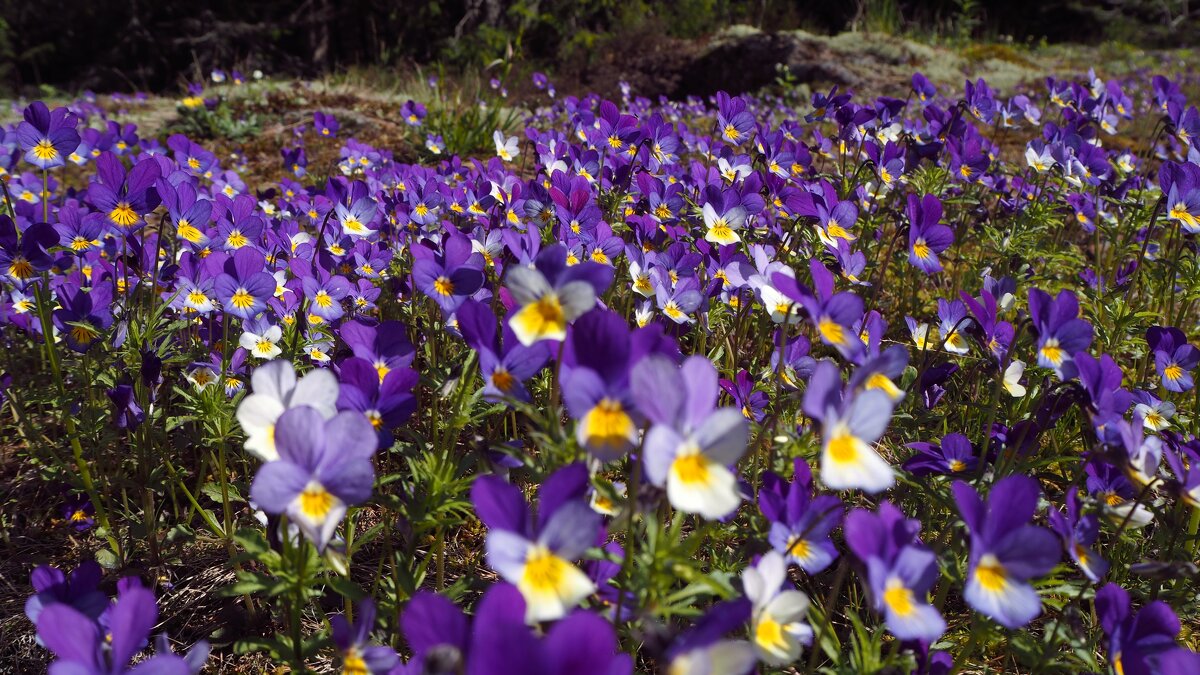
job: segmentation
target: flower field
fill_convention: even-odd
[[[64,106],[32,101],[0,135],[0,486],[5,551],[2,652],[16,671],[84,675],[256,672],[408,674],[1083,673],[1200,673],[1195,637],[1200,531],[1199,349],[1200,117],[1195,73],[1061,78],[999,92],[982,79],[950,84],[913,73],[902,97],[864,96],[834,87],[804,96],[746,95],[652,101],[625,87],[619,100],[564,95],[540,72],[532,77],[533,106],[509,107],[501,80],[456,105],[449,84],[430,78],[420,95],[389,111],[386,140],[355,136],[362,124],[330,104],[278,121],[287,139],[279,155],[228,154],[228,139],[260,136],[263,123],[232,114],[223,93],[251,78],[217,71],[179,102],[180,129],[160,135],[121,118],[134,98],[85,96]]]

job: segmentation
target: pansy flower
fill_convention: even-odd
[[[1191,162],[1179,163],[1165,161],[1159,172],[1159,181],[1166,200],[1166,210],[1168,218],[1177,222],[1184,231],[1191,233],[1200,232],[1200,167]]]
[[[213,205],[211,200],[199,198],[196,188],[190,182],[184,181],[174,185],[165,179],[160,178],[156,184],[160,196],[176,226],[175,236],[191,245],[198,251],[209,245],[208,231]]]
[[[647,476],[652,484],[666,488],[669,501],[677,509],[686,513],[696,513],[708,519],[722,519],[735,511],[742,499],[736,475],[731,468],[745,452],[748,439],[748,420],[735,408],[716,408],[719,389],[716,370],[706,357],[692,356],[679,366],[666,356],[654,355],[642,360],[634,369],[632,381],[634,396],[640,410],[653,424],[644,439],[644,460]]]
[[[1193,439],[1186,442],[1182,442],[1172,435],[1168,435],[1168,448],[1165,454],[1165,458],[1175,478],[1171,481],[1172,492],[1193,508],[1200,508],[1200,450],[1200,441]]]
[[[137,402],[132,385],[125,383],[106,390],[106,394],[113,406],[113,423],[119,429],[126,429],[133,432],[145,420],[145,412]]]
[[[87,291],[80,287],[67,283],[57,289],[60,307],[53,311],[53,324],[64,337],[67,344],[73,351],[84,353],[90,349],[106,330],[113,325],[112,305],[113,287],[110,283],[98,283]]]
[[[830,538],[830,534],[841,522],[844,506],[837,497],[830,495],[813,496],[812,472],[804,458],[795,458],[793,480],[790,484],[772,472],[764,472],[758,498],[759,509],[770,524],[768,539],[773,549],[786,557],[787,561],[798,566],[810,574],[819,573],[830,565],[839,553]]]
[[[25,614],[30,621],[37,625],[39,617],[45,608],[57,604],[66,604],[81,614],[95,621],[108,608],[109,602],[107,596],[98,589],[102,575],[101,566],[92,561],[87,561],[82,563],[68,575],[57,568],[47,565],[41,565],[34,570],[30,579],[35,593],[27,599],[24,608]]]
[[[418,289],[433,300],[446,315],[453,313],[465,299],[477,292],[482,286],[485,280],[482,257],[472,247],[471,240],[464,236],[455,234],[445,238],[442,253],[437,253],[421,245],[415,245],[411,248],[414,259],[412,274]]]
[[[335,216],[344,234],[354,238],[369,237],[377,232],[371,227],[378,211],[378,205],[375,200],[367,196],[362,196],[354,199],[348,206],[342,202],[338,202],[335,207]]]
[[[335,415],[338,396],[338,382],[333,374],[323,369],[315,369],[298,379],[292,364],[285,359],[268,363],[254,370],[251,376],[252,393],[241,401],[235,414],[246,436],[245,449],[266,462],[277,460],[279,456],[275,441],[276,422],[286,410],[300,406],[310,407],[319,412],[327,419]]]
[[[716,200],[711,199],[705,203],[702,209],[702,214],[706,230],[705,240],[721,246],[737,243],[741,240],[736,231],[744,225],[748,215],[745,208],[740,205],[737,193],[731,189],[718,193]]]
[[[63,106],[51,111],[42,101],[35,101],[24,109],[24,120],[16,128],[17,140],[24,153],[24,160],[44,170],[64,165],[67,157],[76,150],[80,143],[80,137],[76,130],[79,118]]]
[[[632,335],[625,321],[613,311],[597,309],[584,315],[571,329],[564,351],[562,371],[563,399],[572,417],[577,420],[576,438],[581,447],[602,461],[613,461],[628,452],[638,441],[641,416],[635,409],[629,375],[651,346],[646,339],[655,335],[650,329]]]
[[[543,339],[563,340],[566,336],[567,325],[596,305],[598,296],[611,285],[614,275],[612,267],[588,261],[572,266],[566,264],[567,247],[558,244],[542,250],[538,255],[533,268],[518,266],[510,267],[505,276],[505,282],[519,308],[509,319],[509,324],[522,344],[529,346]]]
[[[847,516],[845,530],[847,544],[866,569],[866,585],[874,602],[875,609],[883,615],[888,630],[900,640],[919,640],[930,643],[935,641],[945,632],[946,624],[938,610],[927,602],[928,594],[939,575],[936,557],[919,539],[920,521],[908,518],[890,502],[883,500],[875,514],[859,507]]]
[[[675,324],[684,325],[692,323],[696,321],[691,315],[699,309],[704,300],[697,277],[691,276],[681,278],[678,283],[672,284],[667,277],[667,273],[662,267],[654,269],[656,278],[655,293],[655,302],[662,314]]]
[[[328,114],[321,111],[314,111],[313,116],[313,121],[314,129],[319,135],[327,137],[335,137],[340,127],[339,121],[331,114]]]
[[[892,398],[882,390],[868,390],[857,393],[843,386],[839,368],[832,362],[822,361],[815,368],[803,400],[803,410],[808,416],[822,423],[822,450],[820,464],[820,475],[825,485],[835,490],[859,488],[871,493],[878,493],[892,486],[895,480],[893,468],[871,447],[883,434],[891,419],[893,408]]]
[[[1067,493],[1065,513],[1056,508],[1048,509],[1049,524],[1062,540],[1068,555],[1092,583],[1098,583],[1109,568],[1109,564],[1093,548],[1099,533],[1099,522],[1094,514],[1083,514],[1077,491],[1072,488]]]
[[[726,634],[744,625],[753,615],[753,605],[750,600],[743,598],[717,603],[692,626],[678,635],[665,652],[665,660],[668,664],[667,672],[673,675],[748,675],[756,665],[758,653],[754,645],[744,640],[724,638]]]
[[[506,136],[502,131],[498,129],[494,131],[493,138],[497,156],[506,162],[511,162],[519,153],[519,138]]]
[[[1059,562],[1060,552],[1057,538],[1046,529],[1029,523],[1038,505],[1039,487],[1034,479],[1019,475],[1012,475],[1001,479],[994,484],[986,502],[968,483],[956,480],[952,488],[959,511],[970,533],[971,543],[967,580],[964,597],[973,608],[1008,628],[1017,629],[1032,621],[1041,611],[1041,600],[1029,580],[1046,574]]]
[[[1062,379],[1070,379],[1077,371],[1073,359],[1075,354],[1086,349],[1092,343],[1093,327],[1089,322],[1079,317],[1079,306],[1077,296],[1069,290],[1063,290],[1052,300],[1047,293],[1035,288],[1029,291],[1029,314],[1037,334],[1038,365],[1054,370]]]
[[[495,316],[487,306],[475,300],[467,300],[459,308],[456,314],[460,330],[467,344],[479,354],[480,371],[485,383],[483,395],[487,400],[497,401],[510,398],[528,402],[530,394],[523,384],[543,368],[550,355],[544,347],[537,345],[530,347],[519,344],[508,325],[504,324],[503,343],[497,333]]]
[[[822,341],[836,348],[845,358],[853,358],[865,347],[852,326],[863,318],[863,300],[852,292],[834,292],[834,276],[819,259],[814,258],[809,262],[816,295],[810,295],[801,288],[794,278],[786,274],[777,272],[771,277],[773,286],[779,290],[781,297],[805,308]]]
[[[357,615],[352,626],[343,613],[330,617],[331,637],[340,654],[343,673],[347,675],[386,675],[399,663],[399,657],[393,649],[387,646],[372,645],[368,643],[376,618],[376,608],[374,602],[368,598],[357,604]]]
[[[953,232],[948,226],[939,223],[942,217],[943,209],[941,202],[933,195],[926,195],[919,200],[916,195],[910,194],[908,198],[906,213],[909,220],[909,262],[927,274],[933,274],[942,270],[942,265],[938,256],[952,244],[954,239]]]
[[[155,184],[159,178],[161,170],[158,162],[152,159],[142,159],[127,174],[119,158],[111,152],[105,152],[98,158],[96,180],[90,184],[87,192],[88,200],[116,226],[125,230],[131,229],[141,220],[143,215],[152,211],[160,204],[161,198]]]
[[[266,309],[267,300],[274,296],[277,285],[275,278],[266,270],[266,259],[262,253],[249,246],[236,251],[224,263],[222,273],[216,278],[214,289],[226,313],[244,319],[250,319]]]
[[[1180,621],[1169,605],[1162,601],[1151,602],[1136,613],[1132,611],[1130,597],[1126,589],[1110,582],[1096,593],[1095,607],[1107,640],[1108,657],[1116,674],[1164,675],[1200,672],[1200,655],[1178,644],[1177,639],[1181,629]]]
[[[374,469],[371,460],[377,448],[378,438],[371,424],[360,413],[342,412],[328,418],[324,412],[309,406],[287,408],[279,417],[274,428],[274,441],[279,459],[265,463],[258,471],[251,486],[251,499],[268,514],[285,514],[320,551],[325,548],[349,506],[360,504],[370,497],[374,480]]]
[[[769,664],[779,666],[794,662],[799,658],[803,646],[812,645],[813,629],[804,621],[810,604],[808,596],[792,587],[787,576],[787,563],[777,551],[770,551],[743,572],[742,579],[746,597],[752,602],[751,629],[753,642],[760,659]]]
[[[958,433],[951,433],[942,437],[940,443],[924,442],[917,442],[906,444],[917,453],[903,463],[903,469],[915,475],[951,475],[967,472],[973,472],[978,466],[979,458],[972,444],[965,435]]]
[[[472,486],[471,497],[477,515],[488,528],[486,543],[488,564],[503,578],[517,587],[525,601],[525,622],[532,623],[559,619],[595,591],[595,586],[585,573],[572,563],[594,544],[601,524],[601,516],[586,504],[588,474],[583,464],[575,463],[558,470],[544,481],[539,491],[539,501],[535,519],[518,488],[495,476],[487,475],[477,478]]]
[[[850,379],[850,388],[856,390],[882,390],[896,404],[907,395],[896,383],[908,366],[908,350],[902,345],[893,345],[867,360],[855,369]],[[873,334],[868,337],[867,341],[877,345],[877,336]],[[864,356],[869,353],[870,347],[867,352],[862,352]],[[872,313],[876,318],[879,314]],[[877,332],[883,333],[882,329]]]
[[[520,673],[524,675],[631,675],[634,666],[630,656],[621,652],[615,629],[610,622],[590,612],[577,609],[540,634],[524,623],[528,604],[518,590],[506,582],[489,587],[477,605],[472,622],[446,598],[426,591],[419,592],[407,605],[401,618],[403,634],[413,653],[411,660],[392,675],[417,675],[434,672],[450,672],[484,675],[500,672]]]
[[[1153,326],[1147,329],[1146,336],[1147,343],[1153,354],[1156,369],[1161,378],[1162,386],[1169,391],[1178,392],[1189,391],[1194,385],[1191,372],[1200,362],[1200,350],[1189,343],[1183,331],[1173,327]]]
[[[733,399],[735,404],[747,419],[756,422],[762,422],[765,417],[765,409],[769,399],[765,392],[755,389],[755,384],[751,379],[750,373],[743,368],[737,374],[734,380],[730,380],[722,378],[719,383],[723,391]]]
[[[966,305],[959,300],[948,300],[939,297],[938,302],[939,333],[942,340],[942,347],[949,353],[961,355],[969,353],[969,343],[966,337],[966,332],[973,322],[967,315]]]
[[[355,356],[366,360],[374,365],[381,381],[393,369],[406,367],[412,364],[415,354],[414,348],[408,337],[404,322],[392,320],[373,325],[357,321],[345,322],[338,331],[338,335]]]
[[[406,367],[391,370],[382,378],[378,377],[378,372],[370,361],[355,356],[341,362],[339,366],[339,383],[337,405],[338,411],[356,411],[362,413],[379,435],[379,447],[390,448],[393,442],[391,431],[406,422],[416,410],[416,401],[411,392],[419,379],[415,370]]]
[[[306,321],[311,325],[333,322],[342,317],[346,313],[342,301],[352,293],[352,286],[346,278],[340,275],[333,275],[317,266],[310,272],[304,269],[301,275],[301,287],[308,302]]]
[[[716,93],[717,113],[717,126],[721,139],[734,145],[739,145],[748,140],[750,133],[755,127],[755,117],[747,108],[746,101],[739,96],[729,96],[724,90]]]
[[[20,232],[11,217],[5,214],[0,214],[0,278],[6,278],[18,287],[23,288],[36,274],[49,270],[55,262],[48,250],[59,242],[59,236],[52,226],[44,223],[37,223]]]
[[[160,652],[130,668],[130,662],[147,643],[149,634],[157,622],[158,610],[154,594],[132,578],[121,582],[117,600],[107,612],[107,626],[105,630],[92,618],[65,603],[55,603],[44,608],[37,620],[38,637],[57,658],[49,670],[57,675],[183,675],[198,671],[208,653],[207,643],[201,643],[185,658],[170,652]]]
[[[282,330],[279,326],[270,324],[265,315],[263,315],[255,319],[248,320],[243,323],[243,332],[239,339],[239,345],[249,353],[259,359],[270,360],[282,353],[282,349],[277,345],[282,339]]]
[[[1096,457],[1092,457],[1085,465],[1085,485],[1090,495],[1101,503],[1105,514],[1111,522],[1132,529],[1144,527],[1154,520],[1154,512],[1138,499],[1138,495],[1130,479],[1122,468]]]
[[[64,521],[71,527],[81,533],[91,528],[95,521],[94,517],[95,509],[90,499],[82,495],[77,495],[67,499],[63,504],[60,512]],[[0,392],[0,400],[3,400],[3,392]],[[0,375],[0,385],[4,377]]]

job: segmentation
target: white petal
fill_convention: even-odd
[[[683,480],[674,464],[668,475],[667,490],[669,501],[675,508],[683,512],[698,514],[707,519],[712,520],[723,518],[737,509],[741,502],[741,497],[739,492],[735,475],[722,464],[706,461],[704,480]]]
[[[595,291],[592,285],[583,280],[569,282],[559,289],[558,294],[566,321],[571,321],[585,313],[594,307],[596,303]]]
[[[873,494],[890,488],[895,481],[893,468],[875,452],[871,446],[857,438],[853,438],[853,451],[849,457],[838,459],[830,451],[828,442],[826,442],[821,455],[820,474],[822,480],[829,488],[837,490],[858,488]]]
[[[287,396],[296,385],[296,375],[291,362],[281,361],[264,365],[258,368],[252,373],[251,382],[254,394],[262,394],[281,401]]]
[[[327,420],[336,414],[336,404],[339,393],[339,384],[337,378],[328,369],[318,368],[311,371],[299,380],[291,394],[287,404],[289,408],[305,405],[316,408]]]
[[[552,290],[546,278],[538,270],[517,265],[510,267],[505,278],[505,284],[509,289],[519,305],[528,305]]]

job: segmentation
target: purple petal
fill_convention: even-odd
[[[99,628],[93,620],[66,604],[54,604],[44,608],[39,617],[37,625],[38,635],[46,646],[61,659],[91,665],[98,669],[100,664],[97,660],[101,636]]]
[[[288,507],[304,489],[311,478],[311,473],[299,466],[287,461],[274,461],[261,466],[251,485],[251,499],[267,513],[276,514],[284,513]]]
[[[557,675],[613,675],[612,663],[618,651],[615,631],[609,622],[591,613],[584,611],[577,611],[553,626],[548,633],[544,641],[547,659],[553,673]]]
[[[461,651],[466,651],[468,636],[467,617],[448,599],[440,595],[426,591],[420,591],[411,600],[401,616],[401,623],[404,635],[414,653],[414,659],[419,659],[426,653],[439,645],[447,644],[455,646]]]
[[[556,471],[548,477],[538,491],[538,509],[537,526],[539,531],[545,526],[547,521],[565,504],[572,501],[582,501],[586,495],[589,477],[586,466],[581,462],[575,462]]]
[[[484,475],[476,479],[471,490],[471,498],[477,516],[489,529],[509,531],[526,535],[529,526],[528,521],[529,516],[527,506],[519,489],[495,475]]]

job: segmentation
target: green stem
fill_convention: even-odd
[[[97,490],[91,473],[90,466],[84,456],[75,422],[66,406],[63,410],[62,418],[80,479],[95,509],[96,519],[105,532],[106,537],[114,553],[121,558],[121,546],[111,531],[107,512]],[[67,391],[64,383],[53,336],[53,327],[50,311],[50,301],[48,296],[49,282],[49,273],[43,273],[42,282],[35,287],[37,309],[42,329],[47,358],[60,396],[67,398]]]

